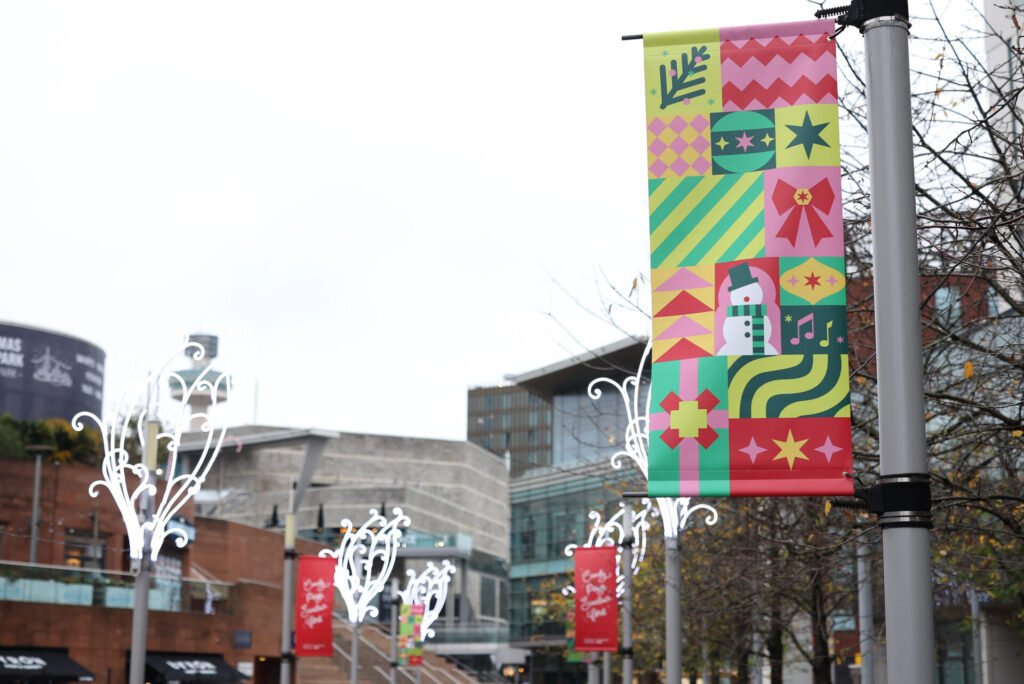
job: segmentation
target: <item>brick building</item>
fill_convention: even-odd
[[[99,477],[96,467],[44,463],[40,489],[37,563],[29,563],[33,462],[0,459],[0,621],[0,653],[11,647],[25,649],[65,649],[68,656],[106,684],[126,683],[132,618],[132,579],[123,524],[110,496],[103,492],[95,499],[88,496],[88,485]],[[181,550],[169,542],[162,550],[151,589],[148,634],[148,679],[160,680],[161,655],[208,656],[217,663],[221,659],[259,684],[277,684],[279,666],[283,537],[277,533],[227,521],[192,517],[192,506],[187,505],[180,522],[194,539]],[[322,546],[300,539],[299,553],[316,553]]]

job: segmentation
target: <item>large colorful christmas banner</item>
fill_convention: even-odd
[[[618,607],[616,589],[616,547],[579,547],[574,552],[574,582],[576,589],[574,603],[575,647],[576,651],[607,651],[614,652],[618,650]]]
[[[650,414],[649,493],[656,496],[770,496],[851,494],[852,472],[843,228],[841,211],[835,44],[827,39],[835,24],[821,21],[644,35],[653,311],[652,405]]]
[[[296,603],[295,630],[295,656],[333,656],[332,614],[335,589],[333,579],[337,561],[332,558],[321,558],[314,556],[301,556],[299,560]]]

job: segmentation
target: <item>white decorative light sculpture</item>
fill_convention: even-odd
[[[665,665],[666,681],[679,681],[681,677],[681,643],[680,590],[681,566],[678,537],[685,528],[689,517],[697,511],[706,511],[705,523],[712,526],[718,522],[718,511],[713,507],[704,503],[691,505],[689,497],[657,497],[657,502],[665,537],[665,554],[666,650]],[[645,401],[641,402],[642,373],[652,350],[652,340],[649,338],[636,373],[620,383],[606,377],[593,380],[588,387],[588,394],[594,401],[603,396],[599,384],[608,384],[618,391],[625,407],[627,419],[623,449],[612,455],[611,462],[614,469],[622,469],[625,457],[631,460],[647,478],[648,472],[649,420],[651,396],[649,391]]]
[[[124,405],[122,396],[109,423],[90,412],[80,412],[73,417],[71,425],[77,431],[84,429],[86,419],[94,423],[100,431],[104,454],[101,466],[102,478],[92,483],[88,489],[90,496],[97,497],[101,487],[110,493],[124,521],[135,578],[129,676],[129,684],[143,684],[144,678],[150,573],[165,540],[172,536],[180,549],[188,543],[187,533],[179,527],[167,527],[174,515],[198,492],[218,456],[226,434],[226,426],[214,427],[209,410],[229,397],[231,377],[215,370],[207,363],[187,381],[180,373],[166,371],[179,354],[174,354],[160,370],[149,374],[142,393],[132,398],[132,403]],[[205,443],[190,472],[178,474],[178,452],[183,434],[189,432],[206,433]],[[178,406],[165,419],[158,419],[156,398],[165,379]],[[186,340],[182,350],[197,362],[206,358],[206,350],[200,342]],[[143,457],[140,462],[132,463],[127,441],[134,434],[140,439]],[[162,471],[157,466],[158,444],[165,442],[168,459]],[[162,496],[157,486],[157,476],[167,473]],[[133,408],[140,404],[144,407],[133,420]],[[193,406],[203,406],[203,410],[193,411]]]
[[[616,546],[616,595],[621,598],[625,589],[625,578],[621,572],[621,559],[623,546],[626,541],[626,530],[624,526],[624,515],[626,511],[626,504],[619,503],[619,510],[602,523],[602,512],[594,510],[589,512],[588,516],[593,522],[587,542],[582,545],[584,548]],[[633,527],[631,539],[636,551],[631,558],[631,570],[633,575],[637,575],[646,552],[647,534],[650,528],[649,518],[652,514],[652,505],[650,499],[643,498],[641,510],[633,512]],[[573,543],[566,546],[564,552],[567,557],[573,557],[578,545]],[[569,584],[562,591],[563,595],[570,596],[575,594],[575,585]]]
[[[412,521],[396,506],[392,512],[395,517],[389,520],[375,509],[370,509],[370,518],[357,530],[349,519],[341,519],[341,527],[346,529],[338,550],[322,550],[319,556],[336,558],[334,583],[346,606],[348,617],[353,626],[352,653],[350,660],[352,684],[358,684],[358,670],[359,626],[366,617],[376,617],[380,611],[371,603],[382,591],[393,569],[402,533],[402,527],[407,527]]]
[[[79,412],[72,420],[73,429],[80,431],[85,427],[84,418],[96,424],[101,434],[104,452],[101,468],[103,477],[89,485],[89,496],[98,497],[100,488],[108,489],[124,520],[129,541],[129,556],[136,561],[142,559],[147,532],[149,536],[149,558],[155,561],[166,538],[173,535],[179,549],[188,543],[186,532],[178,527],[167,527],[172,518],[199,490],[217,458],[226,434],[226,426],[214,427],[208,411],[190,412],[189,401],[199,395],[208,396],[211,407],[226,399],[230,389],[230,378],[208,366],[189,383],[178,373],[164,371],[178,355],[174,355],[160,370],[150,374],[146,384],[146,405],[134,419],[130,410],[120,417],[121,403],[108,424],[91,412]],[[151,465],[141,462],[133,463],[125,442],[134,432],[139,437],[144,453],[150,448],[155,455],[157,443],[165,441],[168,459],[164,467],[168,480],[151,516],[140,515],[137,508],[144,495],[155,498],[158,489],[151,479]],[[164,378],[170,383],[179,387],[183,397],[167,423],[170,429],[147,430],[147,424],[157,423],[156,410],[149,405],[149,397],[157,396],[159,386]],[[174,475],[178,464],[178,449],[184,432],[206,432],[206,442],[190,473]],[[195,360],[202,360],[207,352],[199,342],[187,342],[182,349]],[[149,439],[155,439],[155,444],[146,444]]]
[[[410,605],[419,603],[425,607],[421,625],[423,639],[432,638],[435,634],[432,625],[438,617],[445,604],[451,581],[456,571],[455,566],[445,558],[439,567],[428,561],[426,570],[418,574],[413,570],[406,570],[408,581],[405,588],[397,593],[403,602]]]
[[[371,603],[382,591],[393,569],[403,527],[407,527],[412,521],[397,507],[392,510],[395,517],[389,520],[375,509],[370,509],[370,518],[357,529],[349,519],[342,519],[340,525],[346,531],[337,550],[324,549],[318,555],[337,559],[334,582],[346,606],[349,621],[354,624],[362,622],[367,617],[375,617],[380,611]]]

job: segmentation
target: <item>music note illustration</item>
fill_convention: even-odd
[[[823,340],[819,341],[820,347],[825,348],[829,347],[830,341],[830,332],[833,325],[833,321],[828,321],[827,324],[826,334]]]
[[[795,336],[790,339],[790,344],[795,345],[799,343],[800,341],[799,337],[806,324],[809,323],[810,330],[803,333],[805,339],[809,340],[814,338],[815,334],[814,314],[811,313],[797,320],[797,331]]]

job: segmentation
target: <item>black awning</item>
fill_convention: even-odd
[[[51,649],[2,647],[0,651],[0,681],[7,682],[20,680],[31,681],[46,681],[44,680],[94,682],[94,675],[68,656],[67,649]]]
[[[247,679],[244,675],[229,665],[220,654],[174,653],[146,653],[146,666],[168,682],[201,682],[211,684],[230,684]]]

